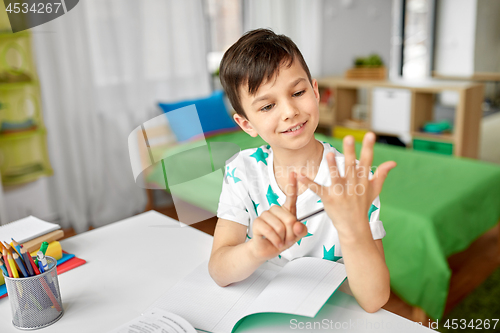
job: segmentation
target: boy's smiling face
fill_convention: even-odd
[[[314,132],[317,127],[319,119],[319,93],[316,79],[310,83],[304,70],[298,62],[294,61],[290,67],[281,66],[279,74],[261,85],[254,96],[249,94],[247,85],[240,87],[240,101],[248,119],[237,114],[233,115],[235,120],[243,130],[253,137],[259,136],[274,148],[280,148],[296,150],[305,147],[314,137]],[[299,125],[301,127],[295,131],[286,131]]]

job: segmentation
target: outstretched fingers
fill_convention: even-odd
[[[369,174],[371,165],[373,160],[373,149],[375,141],[375,136],[373,132],[369,132],[364,136],[363,143],[361,153],[359,166],[358,170],[358,174],[360,177],[368,179]]]
[[[343,138],[343,146],[344,152],[343,150],[345,161],[345,172],[344,177],[352,182],[354,182],[356,171],[356,159],[354,139],[353,135],[349,135]]]
[[[297,176],[295,172],[290,172],[289,174],[288,181],[287,185],[285,189],[286,200],[283,206],[285,208],[293,215],[296,217],[296,205],[298,193],[297,178]]]
[[[286,200],[282,207],[289,211],[293,218],[283,216],[283,220],[285,225],[286,231],[285,244],[290,247],[295,241],[296,236],[293,231],[293,223],[297,220],[296,211],[296,206],[298,191],[297,176],[295,172],[290,172],[288,179],[287,187],[285,188]],[[278,210],[277,213],[281,213]]]
[[[341,178],[338,167],[336,161],[334,152],[330,152],[326,154],[327,163],[329,168],[331,182],[331,186],[333,186],[338,183],[339,183]]]
[[[390,170],[397,166],[397,163],[393,161],[389,161],[382,163],[377,169],[371,181],[373,186],[373,192],[372,194],[374,199],[379,195],[382,189],[383,185],[384,182]]]

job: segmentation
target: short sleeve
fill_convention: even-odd
[[[386,233],[381,220],[380,219],[380,200],[378,195],[377,198],[373,201],[368,213],[368,215],[370,227],[373,237],[374,240],[379,239],[385,237]]]
[[[223,179],[223,183],[217,211],[217,217],[220,218],[236,222],[249,227],[250,215],[245,206],[245,202],[241,194],[246,192],[244,189],[244,181],[242,180],[243,176],[237,172],[238,167],[228,165]]]

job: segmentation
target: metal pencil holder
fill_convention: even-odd
[[[52,257],[47,256],[48,269],[44,273],[26,278],[12,278],[4,276],[11,307],[12,315],[12,322],[15,327],[22,330],[33,330],[42,328],[51,325],[62,317],[63,311],[62,303],[58,281],[56,267],[56,260]]]

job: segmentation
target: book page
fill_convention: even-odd
[[[30,216],[25,218],[6,224],[0,227],[0,240],[10,244],[12,238],[21,244],[27,241],[48,233],[61,228],[56,224],[44,221],[32,216]]]
[[[249,306],[276,275],[280,267],[270,264],[265,265],[257,270],[245,280],[223,287],[218,286],[209,275],[208,268],[208,262],[204,262],[157,300],[149,309],[156,307],[166,311],[174,313],[184,318],[197,329],[212,332],[231,332],[232,328],[245,313]]]
[[[246,312],[245,316],[256,313],[271,312],[293,314],[303,316],[314,317],[330,297],[347,277],[344,265],[342,264],[318,258],[306,257],[302,257],[288,262],[279,273],[268,285],[265,289],[253,303]]]
[[[196,333],[195,329],[184,319],[172,313],[169,313],[160,309],[153,309],[145,313],[141,316],[134,319],[118,328],[107,333]]]
[[[317,313],[346,277],[345,265],[317,258],[299,258],[288,263],[282,268],[270,263],[264,264],[245,280],[225,287],[218,286],[208,274],[208,261],[202,264],[158,299],[149,309],[154,307],[174,313],[184,318],[197,329],[212,332],[230,332],[239,320],[250,314],[262,312],[270,312],[287,313],[312,317]]]

